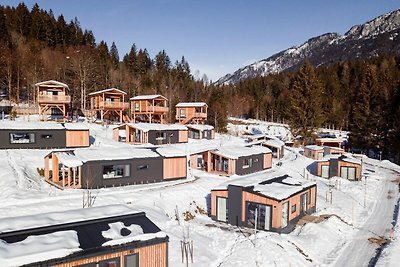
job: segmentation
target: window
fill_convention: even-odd
[[[139,110],[139,103],[135,103],[134,106],[134,111],[138,112]]]
[[[227,222],[228,218],[227,204],[227,200],[226,198],[218,197],[216,198],[217,202],[217,219],[218,221]]]
[[[243,169],[246,168],[248,168],[252,166],[252,159],[250,158],[248,159],[244,159],[243,162]]]
[[[111,259],[103,260],[99,262],[99,267],[120,267],[120,259],[118,258],[113,258]]]
[[[24,144],[30,144],[35,143],[35,134],[33,133],[10,133],[10,143],[13,144],[23,143]]]
[[[103,178],[105,179],[116,178],[129,177],[130,175],[130,165],[128,164],[124,164],[126,165],[107,165],[103,167]]]
[[[311,204],[311,190],[310,188],[307,192],[307,204]]]
[[[139,255],[137,252],[136,254],[126,255],[124,258],[124,267],[139,267]]]
[[[139,165],[138,167],[137,165],[137,170],[144,170],[149,168],[149,165]]]
[[[209,131],[207,130],[205,130],[203,136],[204,134],[204,138],[209,138]]]
[[[156,140],[166,140],[167,138],[167,133],[165,132],[156,132]]]
[[[321,177],[324,178],[329,178],[329,166],[327,165],[322,165],[321,168]]]
[[[184,109],[180,109],[180,113],[179,113],[181,118],[185,118],[186,117],[185,112],[185,110]]]
[[[354,167],[343,167],[343,165],[340,169],[340,176],[343,178],[351,180],[355,180],[356,178],[356,168]]]
[[[50,134],[42,134],[41,137],[41,139],[52,139],[52,135]]]
[[[256,221],[257,223],[257,229],[266,230],[270,230],[271,226],[272,211],[271,206],[251,202],[247,202],[247,224],[248,226],[254,228],[256,225]]]
[[[260,160],[257,158],[256,158],[254,159],[254,163],[256,163]]]
[[[292,204],[291,211],[292,213],[296,212],[296,204],[294,204],[293,206]]]

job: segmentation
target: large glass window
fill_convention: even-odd
[[[180,109],[180,114],[179,114],[181,118],[185,118],[186,117],[185,110],[186,109]]]
[[[111,259],[103,260],[99,262],[99,267],[120,267],[120,258],[113,258]]]
[[[248,226],[254,228],[256,225],[256,221],[257,223],[257,229],[266,230],[270,230],[271,226],[272,211],[271,206],[251,202],[247,202],[247,224]]]
[[[252,165],[252,159],[250,158],[245,158],[243,161],[243,168],[250,168]]]
[[[139,103],[135,103],[134,106],[134,111],[137,112],[139,111]]]
[[[124,164],[126,165],[107,165],[103,166],[103,177],[104,179],[128,177],[130,176],[130,165],[128,164]]]
[[[156,132],[156,139],[159,140],[166,140],[167,138],[167,133],[165,132]]]
[[[341,169],[341,177],[347,179],[351,180],[355,180],[356,176],[355,174],[356,172],[356,168],[354,167],[346,167],[342,166]]]
[[[324,178],[329,178],[329,166],[325,165],[322,165],[321,168],[321,177]]]
[[[10,133],[10,143],[13,144],[23,143],[26,144],[35,143],[35,134],[33,133]]]
[[[124,267],[139,267],[139,255],[137,252],[136,254],[126,255],[124,258]]]
[[[227,204],[226,206],[227,200],[226,198],[218,197],[217,198],[217,219],[218,221],[227,222],[228,215],[227,208]]]

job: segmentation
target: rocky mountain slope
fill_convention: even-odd
[[[319,66],[356,58],[366,58],[384,54],[393,53],[400,54],[400,9],[387,13],[361,25],[354,26],[342,36],[336,33],[327,33],[317,37],[311,38],[301,45],[290,48],[273,55],[266,59],[261,60],[238,70],[231,74],[227,74],[214,83],[218,85],[227,84],[234,84],[243,80],[280,72],[295,70],[307,59],[316,66]]]

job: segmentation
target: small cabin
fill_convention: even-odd
[[[106,89],[90,93],[89,95],[90,99],[90,111],[96,120],[99,116],[102,122],[106,118],[111,121],[119,121],[121,124],[123,121],[123,114],[129,107],[129,103],[125,102],[125,98],[127,93],[121,90],[114,88],[109,88],[111,89]]]
[[[294,229],[296,224],[300,218],[307,214],[315,213],[316,207],[317,183],[306,180],[294,178],[286,174],[280,176],[275,173],[269,173],[260,177],[231,181],[216,187],[211,192],[211,218],[216,221],[242,227],[256,228],[260,230],[271,231],[282,233],[288,233]]]
[[[189,138],[194,139],[213,139],[215,138],[215,134],[214,127],[210,125],[196,124],[188,124],[186,125],[185,125],[188,129]]]
[[[44,122],[33,122],[11,121],[0,121],[0,149],[40,149],[63,148],[88,147],[90,145],[89,140],[89,129],[84,125],[76,123],[66,123]]]
[[[211,150],[209,155],[207,158],[207,171],[229,176],[236,174],[239,175],[244,175],[268,169],[272,167],[272,153],[270,149],[261,146],[243,147],[237,146],[239,147],[221,147],[215,150]]]
[[[262,145],[269,148],[272,152],[272,154],[273,158],[282,159],[284,155],[284,148],[285,144],[283,141],[276,139],[271,139],[262,143]]]
[[[242,135],[242,139],[243,138],[249,143],[260,143],[266,140],[266,135],[261,133],[259,134],[250,134]]]
[[[304,147],[304,156],[315,160],[322,159],[320,158],[324,157],[324,147],[315,145],[308,145]]]
[[[361,180],[361,176],[362,168],[360,160],[342,155],[329,155],[317,161],[317,176],[324,178],[341,177],[345,179],[352,180]]]
[[[318,138],[315,140],[315,144],[318,146],[325,146],[341,148],[344,141],[344,139],[340,138],[329,138],[325,137],[323,138]]]
[[[161,95],[141,95],[130,98],[131,112],[132,118],[134,123],[137,122],[160,123],[166,123],[169,110],[168,105],[168,99]]]
[[[0,219],[0,241],[2,249],[8,253],[2,253],[1,266],[45,266],[94,267],[113,266],[117,267],[126,266],[149,266],[168,267],[168,236],[163,232],[146,216],[145,212],[135,210],[123,205],[107,205],[102,206],[45,213]]]
[[[52,80],[41,82],[34,84],[37,92],[37,102],[39,106],[39,115],[43,120],[45,115],[58,115],[63,116],[64,119],[67,115],[67,111],[71,102],[71,98],[68,94],[69,88],[67,84]]]
[[[149,143],[155,145],[171,144],[180,143],[188,143],[188,130],[185,126],[177,124],[167,124],[145,123],[127,123],[116,127],[113,130],[113,138],[115,141],[124,142],[132,144],[144,144]]]
[[[196,124],[204,124],[207,119],[207,112],[208,106],[206,103],[202,102],[181,102],[183,103],[179,103],[175,106],[176,108],[176,119],[179,124],[187,124],[191,123]]]
[[[94,148],[70,150],[54,150],[44,157],[44,171],[45,181],[61,189],[70,188],[99,188],[160,182],[173,179],[182,179],[187,177],[186,167],[187,165],[186,155],[170,153],[168,156],[158,153],[155,148],[134,148],[129,146],[122,148]]]

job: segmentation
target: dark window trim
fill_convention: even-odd
[[[129,267],[131,266],[127,266],[127,257],[131,256],[136,255],[136,266],[138,267],[140,266],[139,263],[140,265],[139,260],[139,253],[133,253],[131,254],[125,255],[124,258],[124,267]]]
[[[113,179],[126,178],[131,176],[131,164],[129,163],[123,163],[121,164],[112,164],[102,165],[102,179]],[[107,166],[124,166],[124,172],[123,176],[112,177],[104,178],[104,168]],[[126,175],[125,172],[125,166],[126,166],[129,165],[129,175]]]
[[[295,213],[297,209],[297,204],[293,204],[295,205],[291,205],[291,213]]]
[[[20,144],[26,144],[24,145],[31,144],[36,144],[36,133],[34,132],[28,132],[30,131],[26,132],[21,131],[19,132],[10,132],[9,135],[9,144],[13,145]],[[34,142],[24,143],[15,143],[11,142],[11,135],[13,134],[33,134],[34,136]]]

